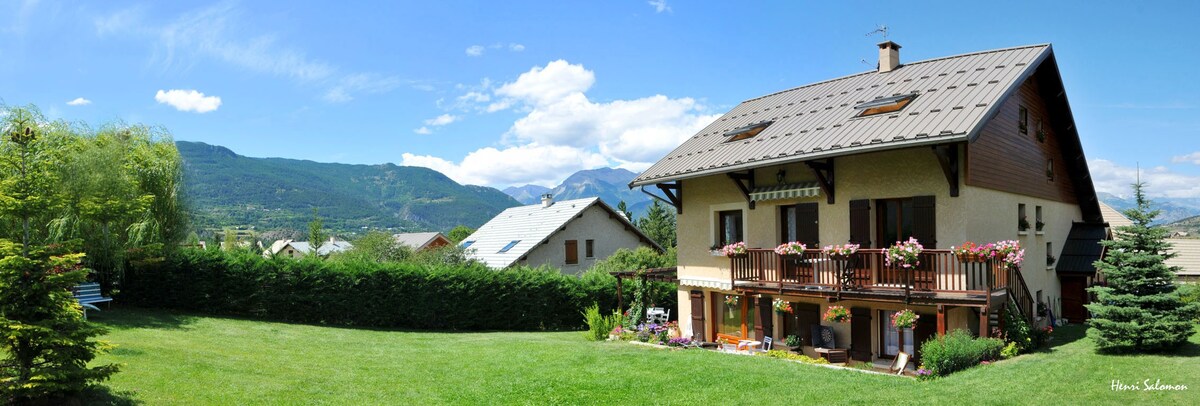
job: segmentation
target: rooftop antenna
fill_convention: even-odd
[[[881,24],[874,30],[870,32],[866,33],[866,36],[870,36],[878,33],[882,35],[883,39],[886,41],[888,37],[888,28],[885,24]]]

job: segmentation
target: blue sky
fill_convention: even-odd
[[[708,3],[675,1],[435,2],[207,2],[108,2],[64,3],[45,0],[4,3],[0,17],[0,98],[9,105],[38,104],[48,116],[97,124],[119,120],[164,126],[178,139],[224,145],[241,154],[367,164],[388,162],[434,167],[461,182],[501,187],[529,183],[552,185],[576,170],[613,165],[639,171],[739,101],[780,90],[873,68],[879,36],[865,36],[880,23],[889,25],[891,39],[903,45],[902,60],[913,61],[980,50],[1052,42],[1099,190],[1121,193],[1140,163],[1155,195],[1200,198],[1200,81],[1194,80],[1200,56],[1193,48],[1198,2],[1104,2],[1020,3],[848,2]]]

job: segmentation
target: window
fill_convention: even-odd
[[[521,241],[519,240],[513,240],[507,244],[500,250],[496,253],[503,253],[507,252],[517,244]]]
[[[881,356],[889,356],[893,357],[897,355],[899,350],[899,336],[900,332],[891,324],[891,317],[897,311],[880,311],[880,331],[883,336],[880,341],[882,347],[881,352]],[[904,347],[903,351],[909,354],[917,354],[914,350],[914,343],[913,328],[904,329]]]
[[[1025,232],[1030,226],[1026,214],[1026,204],[1018,204],[1018,221],[1019,231]]]
[[[1040,206],[1035,206],[1035,228],[1038,232],[1042,231],[1044,224],[1043,219],[1043,215],[1042,206],[1038,205]]]
[[[865,117],[879,114],[895,112],[901,110],[917,97],[917,93],[880,98],[855,105],[854,110],[861,110],[856,117]]]
[[[796,241],[803,243],[811,247],[817,246],[819,242],[818,217],[818,203],[802,203],[795,205],[780,206],[780,243]]]
[[[1025,106],[1021,105],[1019,108],[1019,117],[1018,122],[1019,132],[1022,134],[1028,134],[1028,112]]]
[[[1039,142],[1045,142],[1046,136],[1043,126],[1043,120],[1040,118],[1035,118],[1035,129],[1036,137]]]
[[[570,265],[578,264],[578,245],[577,240],[566,240],[565,243],[565,264]]]
[[[718,226],[717,245],[724,246],[732,243],[744,241],[742,232],[743,226],[742,210],[733,210],[731,211],[724,211],[718,212]]]
[[[736,305],[730,305],[724,302],[725,296],[721,295],[717,295],[719,301],[719,333],[738,336],[745,338],[749,338],[749,333],[754,332],[755,312],[755,305],[753,297],[746,295],[737,296],[731,295],[738,298]]]
[[[877,201],[877,230],[880,246],[885,247],[914,235],[913,230],[913,219],[914,215],[912,199],[888,199]]]
[[[466,241],[461,244],[461,248],[464,249],[468,248],[476,241],[472,240],[470,241]]]
[[[766,121],[764,122],[756,123],[733,129],[722,136],[730,138],[723,142],[734,142],[755,137],[757,135],[774,122],[771,121]]]
[[[1046,242],[1046,255],[1047,267],[1050,267],[1054,265],[1057,259],[1053,254],[1054,253],[1052,245],[1052,242]]]
[[[595,258],[594,251],[594,240],[589,239],[585,241],[585,258]]]
[[[1049,182],[1055,180],[1055,175],[1053,159],[1051,158],[1046,160],[1046,177]]]

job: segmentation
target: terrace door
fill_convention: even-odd
[[[1084,306],[1087,302],[1086,279],[1083,277],[1061,277],[1061,297],[1062,313],[1060,316],[1071,322],[1077,323],[1082,322],[1087,318],[1087,312]]]
[[[899,341],[901,332],[891,324],[891,317],[897,311],[890,311],[882,310],[879,312],[880,320],[880,330],[882,334],[880,356],[884,358],[894,358],[900,350]],[[903,329],[904,339],[904,344],[903,351],[911,355],[915,355],[915,340],[913,328]]]
[[[780,243],[791,242],[800,242],[811,248],[818,248],[819,242],[818,209],[819,205],[815,203],[803,203],[780,207],[781,230]]]
[[[867,362],[871,361],[872,357],[872,352],[871,348],[872,342],[871,312],[869,308],[854,307],[850,309],[851,313],[851,345],[849,354],[852,359]]]
[[[820,305],[811,303],[791,302],[793,313],[784,315],[784,339],[788,336],[794,335],[799,337],[803,346],[812,346],[811,333],[811,326],[815,324],[820,324]]]

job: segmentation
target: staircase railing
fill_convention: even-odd
[[[1034,322],[1034,300],[1031,295],[1019,267],[1012,267],[1007,267],[1008,281],[1009,282],[1007,288],[1009,297],[1023,317],[1031,324]]]

